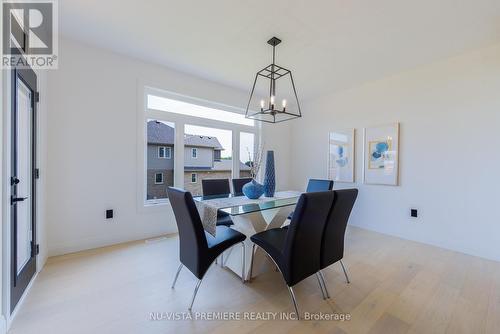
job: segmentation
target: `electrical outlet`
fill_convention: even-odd
[[[414,218],[417,218],[418,216],[418,210],[416,209],[411,209],[410,212],[410,216]]]
[[[112,209],[108,209],[107,211],[106,209],[106,219],[111,219],[113,218],[113,214],[114,214]]]

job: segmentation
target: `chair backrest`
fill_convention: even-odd
[[[174,187],[168,187],[167,192],[175,217],[179,232],[180,250],[180,261],[197,276],[204,270],[203,265],[203,259],[208,250],[208,244],[200,217],[193,199],[191,193]]]
[[[299,199],[287,233],[283,255],[284,257],[285,268],[280,268],[288,285],[292,286],[320,270],[320,261],[321,241],[327,218],[334,200],[334,191],[325,191],[325,192],[303,193]]]
[[[306,192],[310,193],[311,192],[325,191],[332,190],[334,182],[332,180],[314,179],[309,179],[307,187]]]
[[[242,196],[243,194],[242,189],[244,185],[252,181],[252,178],[239,178],[237,179],[232,179],[233,189],[234,195],[237,196]]]
[[[203,195],[205,196],[230,194],[230,187],[229,180],[227,179],[203,179],[202,182],[202,187]]]
[[[349,218],[351,212],[358,194],[358,189],[346,189],[344,190],[336,190],[334,202],[325,227],[325,231],[323,235],[321,257],[321,269],[325,268],[343,258],[344,250],[344,241],[346,228]]]

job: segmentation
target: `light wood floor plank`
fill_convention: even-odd
[[[351,321],[282,321],[250,320],[240,321],[150,320],[151,312],[185,314],[196,282],[194,276],[185,268],[181,273],[175,290],[169,289],[178,264],[178,238],[174,236],[152,242],[140,241],[51,258],[38,277],[12,325],[11,334],[40,333],[255,333],[289,334],[296,333],[362,334],[367,333],[500,333],[500,263],[356,228],[350,226],[346,239],[346,255],[344,260],[352,282],[347,285],[340,264],[335,264],[324,270],[331,299],[323,301],[316,277],[310,277],[294,287],[301,312],[332,314],[337,313],[350,314]],[[279,272],[272,271],[260,275],[250,283],[243,285],[235,274],[219,266],[212,266],[207,274],[198,293],[193,312],[256,312],[290,313],[294,311],[286,286]]]

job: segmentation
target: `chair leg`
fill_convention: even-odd
[[[297,320],[300,320],[300,317],[297,304],[296,298],[293,290],[292,287],[291,287],[287,285],[289,291],[294,307],[297,316]]]
[[[254,257],[255,249],[256,245],[254,243],[252,247],[251,259],[250,268],[249,277],[248,281],[250,282],[252,279],[253,267]]]
[[[297,316],[297,320],[300,320],[300,315],[298,311],[298,308],[296,298],[292,288],[293,287],[287,286],[288,289],[294,305],[295,311]],[[276,266],[280,271],[283,276],[283,274],[277,264],[271,256],[263,249],[266,254],[268,255],[271,260]],[[255,247],[255,243],[253,246],[253,250]],[[253,261],[253,253],[252,255],[252,263]],[[252,271],[252,266],[250,272],[251,273]],[[284,279],[284,276],[283,277]]]
[[[194,303],[198,290],[202,282],[202,278],[201,280],[200,278],[195,288],[190,305],[188,309],[190,312],[192,309],[192,307]]]
[[[176,274],[172,285],[171,288],[174,289],[175,285],[181,270],[183,268],[183,264],[181,263],[179,266]]]
[[[322,282],[321,281],[319,273],[316,273],[316,277],[318,281],[319,286],[320,286],[321,291],[324,301],[327,298],[324,291]]]
[[[245,263],[246,259],[245,252],[245,243],[243,242],[241,242],[242,248],[242,282],[245,283]]]
[[[350,281],[346,270],[342,261],[341,259],[340,262],[340,263],[342,267],[346,280],[347,283],[350,283]]]
[[[325,279],[323,274],[321,270],[319,272],[319,277],[321,278],[323,285],[326,295],[326,298],[330,298],[329,292],[328,292]]]

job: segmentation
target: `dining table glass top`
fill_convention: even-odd
[[[264,196],[258,199],[254,200],[249,199],[245,196],[235,196],[231,194],[203,196],[198,196],[194,197],[194,201],[200,201],[208,203],[212,203],[217,206],[219,210],[227,213],[230,215],[234,216],[246,214],[289,206],[296,205],[301,193],[294,191],[285,191],[281,192],[277,192],[274,197],[269,198]]]

